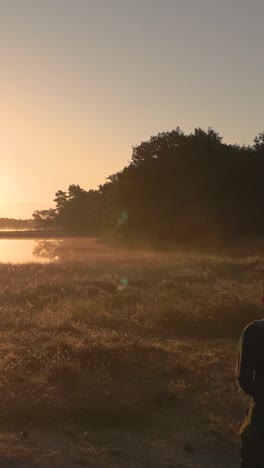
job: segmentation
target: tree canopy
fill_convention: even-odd
[[[67,191],[58,190],[55,195],[56,208],[54,212],[56,223],[65,230],[86,233],[90,235],[110,235],[128,239],[143,239],[147,241],[170,241],[218,238],[227,238],[239,236],[264,235],[264,219],[262,213],[262,202],[264,198],[264,132],[257,134],[252,146],[229,145],[224,143],[220,134],[211,128],[205,130],[196,127],[192,133],[187,135],[178,126],[173,131],[160,133],[133,147],[131,161],[124,169],[108,177],[105,183],[99,186],[97,190],[84,190],[78,185],[70,185]]]

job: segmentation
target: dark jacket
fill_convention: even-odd
[[[264,319],[260,320],[256,320],[247,325],[242,332],[239,340],[236,367],[236,377],[240,388],[247,394],[251,396],[251,399],[248,411],[247,416],[241,428],[240,433],[248,424],[252,423],[264,429]]]

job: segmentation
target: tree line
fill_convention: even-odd
[[[39,210],[33,213],[34,219],[43,225],[54,225],[66,231],[98,236],[110,236],[130,240],[141,240],[158,242],[191,241],[199,239],[225,239],[233,237],[264,235],[264,220],[262,204],[264,200],[264,132],[257,135],[251,146],[225,144],[219,134],[210,127],[207,131],[197,127],[192,134],[186,134],[178,127],[172,131],[160,133],[133,147],[131,162],[121,171],[109,176],[105,183],[99,186],[97,190],[84,190],[78,185],[70,185],[67,191],[58,190],[55,195],[56,208],[52,210]]]
[[[29,230],[33,228],[34,228],[34,223],[32,219],[22,219],[6,218],[2,218],[4,217],[0,218],[0,229],[3,230]]]

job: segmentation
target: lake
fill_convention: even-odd
[[[56,261],[55,247],[59,246],[60,240],[52,241],[54,240],[30,239],[0,239],[0,263],[14,263],[37,262],[45,263],[49,262]]]
[[[43,239],[43,238],[34,239],[30,238],[0,238],[0,263],[23,263],[32,262],[36,263],[65,262],[93,262],[99,259],[109,259],[113,258],[117,259],[144,257],[148,257],[150,253],[135,250],[130,250],[120,247],[117,248],[106,244],[95,238],[84,238]]]

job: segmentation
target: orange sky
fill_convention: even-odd
[[[45,0],[45,2],[33,0],[0,0],[0,57],[1,61],[0,90],[0,148],[1,160],[0,183],[0,217],[29,217],[36,208],[49,208],[58,189],[66,190],[71,183],[80,184],[84,189],[95,188],[109,175],[123,168],[131,158],[131,147],[160,131],[166,131],[179,126],[189,133],[196,125],[205,128],[211,126],[222,134],[226,142],[250,144],[256,134],[264,128],[263,82],[264,70],[262,59],[264,4],[258,0],[222,0],[218,3],[207,0],[136,0],[132,2],[121,0]]]

